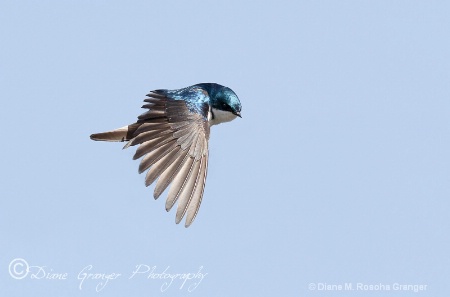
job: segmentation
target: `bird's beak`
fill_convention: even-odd
[[[235,115],[241,118],[242,118],[241,114],[239,113],[241,112],[236,112]]]

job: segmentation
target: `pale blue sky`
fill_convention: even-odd
[[[446,296],[450,290],[449,226],[450,168],[450,4],[444,1],[229,1],[220,3],[209,1],[2,1],[0,5],[0,85],[2,100],[0,119],[4,132],[0,157],[1,179],[0,231],[2,235],[0,266],[0,296],[374,296]],[[138,162],[131,159],[135,149],[121,150],[122,144],[92,142],[88,135],[134,122],[147,91],[160,88],[178,88],[201,82],[216,82],[231,87],[241,99],[243,118],[212,128],[210,147],[210,164],[204,199],[197,219],[189,229],[175,223],[175,212],[165,213],[163,200],[153,201],[153,187],[144,187],[144,176],[137,175]],[[165,292],[161,292],[162,280],[128,279],[137,264],[156,266],[155,272],[196,273],[202,265],[205,278],[191,294],[177,279]],[[419,293],[392,291],[337,291],[309,290],[310,283],[337,285],[346,283],[372,285],[414,284],[428,287]],[[66,280],[13,279],[7,269],[14,258],[23,258],[30,264],[69,275]],[[80,291],[78,273],[90,264],[94,273],[122,273],[97,293],[95,280],[85,281]]]

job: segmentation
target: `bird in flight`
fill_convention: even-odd
[[[173,90],[162,89],[151,91],[147,96],[142,107],[149,110],[139,116],[136,122],[118,129],[107,132],[92,134],[90,138],[97,141],[127,142],[124,148],[139,145],[133,159],[138,159],[142,157],[139,167],[139,173],[147,171],[144,185],[148,186],[158,179],[154,191],[154,196],[156,200],[171,183],[166,202],[166,210],[169,211],[178,200],[176,219],[177,225],[186,214],[185,227],[189,227],[195,219],[201,203],[206,181],[208,162],[208,143],[211,126],[233,120],[237,117],[241,117],[241,104],[237,96],[230,88],[214,83],[201,83],[184,88]]]

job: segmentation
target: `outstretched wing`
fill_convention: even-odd
[[[145,181],[147,187],[158,179],[155,187],[154,196],[156,200],[171,183],[165,209],[169,211],[178,200],[176,219],[178,224],[187,213],[185,226],[188,227],[194,220],[200,206],[204,190],[207,172],[209,128],[208,119],[210,112],[208,103],[209,97],[203,89],[191,87],[174,91],[162,90],[152,91],[145,100],[146,104],[141,107],[148,109],[147,112],[138,117],[138,121],[130,125],[108,132],[92,134],[90,139],[102,141],[128,141],[124,148],[131,146],[139,145],[134,156],[134,160],[142,157],[139,167],[140,174],[148,169]],[[181,100],[188,98],[188,102]]]
[[[145,181],[146,187],[158,179],[154,191],[154,198],[157,199],[167,187],[171,184],[166,202],[166,210],[169,211],[178,200],[176,223],[178,224],[187,213],[185,225],[187,227],[193,222],[198,212],[204,191],[208,161],[208,143],[210,128],[207,120],[210,107],[205,103],[196,104],[197,110],[190,109],[184,100],[176,100],[172,98],[163,91],[152,91],[142,107],[150,110],[138,117],[137,126],[130,125],[134,130],[125,147],[139,145],[133,159],[142,158],[139,167],[139,174],[147,170]]]

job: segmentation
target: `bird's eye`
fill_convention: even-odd
[[[224,103],[222,105],[222,109],[226,111],[231,111],[231,108],[228,104]]]

